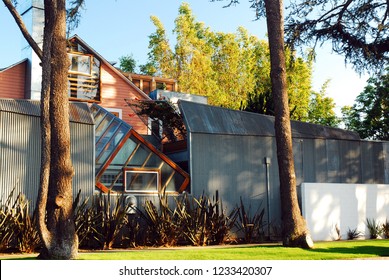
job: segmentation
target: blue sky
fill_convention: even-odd
[[[162,21],[168,34],[173,39],[172,31],[174,27],[174,21],[178,13],[178,8],[182,2],[188,2],[197,20],[203,22],[214,31],[235,32],[239,26],[245,27],[250,33],[261,39],[266,39],[266,28],[265,21],[254,21],[255,12],[249,8],[249,2],[242,0],[240,5],[227,8],[221,8],[228,2],[224,1],[212,3],[208,0],[189,0],[185,1],[173,0],[145,0],[141,1],[129,0],[116,0],[94,1],[86,0],[86,7],[82,17],[80,26],[73,32],[78,35],[99,53],[109,61],[118,61],[119,56],[133,54],[139,65],[146,62],[148,50],[148,36],[156,30],[150,20],[150,15],[155,15]],[[352,105],[355,98],[363,89],[366,84],[367,76],[358,76],[350,65],[345,66],[343,57],[331,53],[330,43],[318,49],[318,55],[314,66],[313,81],[314,89],[318,91],[323,83],[328,79],[332,80],[326,94],[335,100],[338,109],[345,105]],[[20,60],[21,34],[8,11],[1,1],[0,8],[0,68],[10,65]]]

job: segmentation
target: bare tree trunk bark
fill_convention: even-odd
[[[275,127],[280,184],[281,206],[283,229],[283,246],[297,246],[307,248],[311,248],[313,245],[308,232],[305,221],[301,214],[298,202],[296,187],[296,180],[293,155],[292,142],[292,136],[289,112],[286,77],[286,70],[284,40],[283,0],[265,0],[266,13],[271,61],[271,75],[272,89],[275,111]]]
[[[16,22],[25,38],[41,60],[42,64],[41,118],[41,162],[40,185],[37,201],[38,227],[40,236],[44,247],[39,257],[45,259],[75,259],[78,252],[78,238],[75,232],[73,213],[72,179],[74,172],[71,161],[69,115],[69,107],[67,77],[69,63],[66,47],[66,9],[65,0],[44,0],[45,20],[43,49],[42,51],[29,33],[21,17],[10,0],[3,0]]]
[[[41,193],[38,200],[39,206],[41,235],[45,248],[40,255],[41,258],[50,259],[73,259],[77,257],[78,241],[75,230],[72,205],[73,201],[72,190],[72,179],[74,171],[71,163],[70,144],[69,111],[67,76],[69,62],[66,49],[66,19],[65,0],[45,0],[45,31],[44,38],[50,42],[44,42],[43,60],[42,95],[42,123],[44,131],[42,135],[42,150]],[[47,212],[47,228],[43,223],[43,213]],[[45,212],[43,206],[46,200]]]

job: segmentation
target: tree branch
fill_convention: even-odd
[[[10,0],[3,0],[3,1],[5,5],[8,9],[16,22],[23,36],[27,41],[39,58],[41,60],[42,60],[43,54],[41,49],[36,42],[32,37],[28,31],[24,23],[22,18],[18,12],[17,11],[15,7],[11,2]]]

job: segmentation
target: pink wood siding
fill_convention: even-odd
[[[141,99],[145,98],[139,93],[135,87],[130,85],[121,77],[106,65],[102,63],[101,72],[101,101],[100,105],[105,108],[122,109],[122,119],[126,122],[130,124],[139,134],[147,134],[147,128],[145,124],[135,115],[131,108],[127,106],[125,99],[130,99],[134,98]]]
[[[24,61],[0,72],[0,97],[2,98],[25,99],[25,89],[26,69],[27,61]]]

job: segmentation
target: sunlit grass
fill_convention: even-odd
[[[287,248],[280,245],[264,245],[245,247],[234,247],[232,246],[212,248],[202,247],[193,247],[182,249],[148,249],[120,251],[88,252],[79,254],[79,259],[84,260],[327,260],[342,259],[371,258],[383,256],[389,256],[389,240],[363,240],[359,241],[349,241],[321,242],[315,243],[315,248],[311,250],[306,250],[298,248]]]
[[[315,248],[311,250],[307,250],[299,248],[287,248],[277,244],[252,246],[226,246],[204,247],[188,247],[166,248],[135,249],[85,252],[81,251],[78,260],[337,260],[366,258],[389,257],[389,239],[383,240],[368,240],[346,241],[320,242],[315,242]],[[23,260],[32,259],[36,259],[36,254],[17,255],[0,255],[0,259],[19,259]]]

